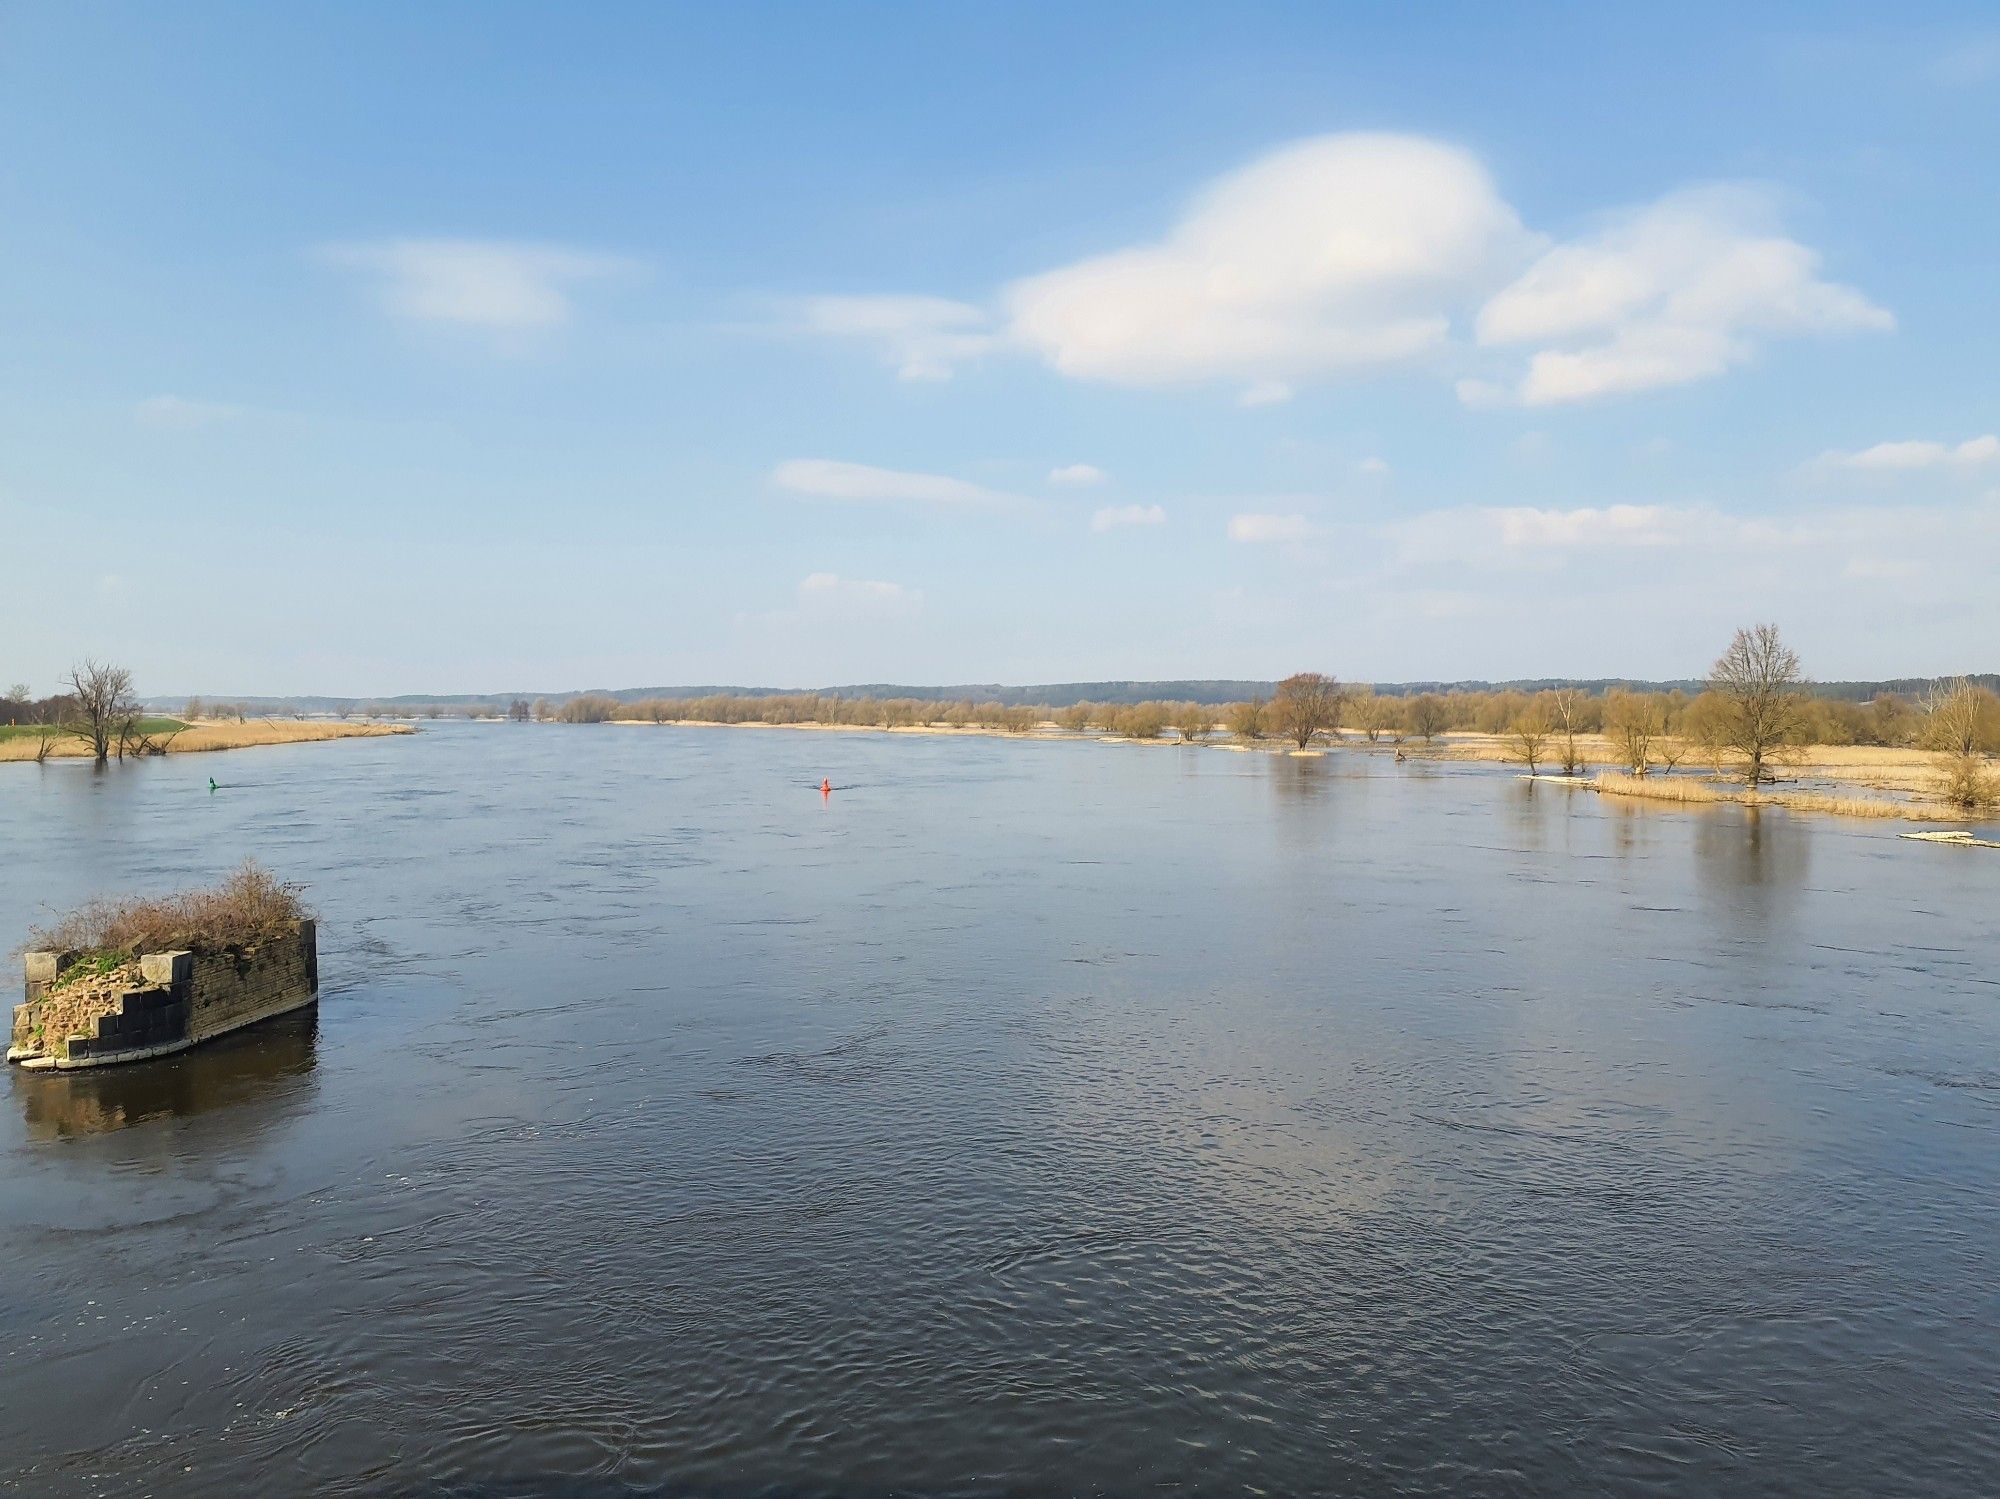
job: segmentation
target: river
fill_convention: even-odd
[[[306,886],[321,915],[321,1006],[178,1059],[81,1077],[8,1073],[0,1100],[0,1487],[40,1494],[888,1495],[1995,1492],[2000,1472],[2000,854],[1899,842],[1895,825],[1620,803],[1482,768],[965,737],[499,724],[114,766],[0,766],[0,937],[90,894],[207,881],[250,854]]]

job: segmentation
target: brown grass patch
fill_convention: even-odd
[[[1718,789],[1698,780],[1676,777],[1639,777],[1617,772],[1604,772],[1597,776],[1592,784],[1605,793],[1681,803],[1713,804],[1740,801],[1739,795]]]
[[[100,898],[30,933],[28,949],[75,952],[110,957],[134,957],[145,953],[184,950],[207,952],[244,949],[292,931],[312,914],[302,898],[301,887],[280,882],[254,861],[248,861],[216,886],[162,897]]]

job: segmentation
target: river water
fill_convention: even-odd
[[[308,886],[321,915],[321,1007],[176,1060],[81,1077],[9,1074],[0,1096],[0,1488],[39,1494],[887,1495],[2000,1492],[2000,855],[1897,841],[1894,825],[1627,805],[1481,768],[1007,740],[714,729],[468,725],[385,739],[88,767],[0,767],[0,936],[89,894],[208,880],[249,854]]]

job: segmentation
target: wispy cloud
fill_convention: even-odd
[[[989,315],[979,307],[945,298],[921,295],[875,294],[871,295],[832,295],[806,299],[799,310],[806,331],[874,343],[897,369],[899,377],[906,380],[949,380],[958,365],[991,350],[996,340],[987,327]]]
[[[362,273],[371,279],[380,302],[392,314],[414,322],[499,331],[547,330],[567,324],[573,315],[572,291],[582,284],[633,273],[638,263],[626,258],[555,245],[462,239],[396,239],[328,246],[320,254],[332,264]]]
[[[1253,383],[1240,392],[1236,401],[1237,406],[1249,409],[1281,404],[1291,401],[1295,392],[1288,382],[1277,380],[1263,380]]]
[[[1238,513],[1230,518],[1227,528],[1228,539],[1237,542],[1254,544],[1293,543],[1308,540],[1319,534],[1322,528],[1303,514]]]
[[[1476,324],[1479,344],[1489,348],[1537,346],[1513,395],[1525,406],[1550,405],[1682,384],[1720,374],[1752,358],[1764,339],[1790,334],[1891,329],[1895,320],[1857,291],[1819,278],[1817,253],[1776,231],[1767,195],[1741,187],[1694,190],[1615,217],[1597,233],[1553,247],[1481,308]],[[1471,405],[1490,404],[1491,388],[1476,384],[1461,392]]]
[[[1967,37],[1933,60],[1929,72],[1936,81],[1955,86],[1975,86],[2000,80],[2000,34]]]
[[[2000,462],[2000,436],[1988,434],[1954,444],[1929,440],[1886,441],[1854,452],[1828,451],[1808,466],[1824,471],[1845,471],[1874,474],[1891,474],[1938,470],[1972,471]]]
[[[170,395],[158,395],[139,401],[133,408],[134,419],[142,426],[162,430],[194,430],[232,421],[246,415],[245,407],[224,403],[189,399]]]
[[[846,503],[893,506],[940,513],[1006,513],[1031,508],[1033,501],[948,476],[890,469],[832,459],[796,459],[779,464],[771,473],[771,483],[784,491],[813,499]]]
[[[901,584],[887,581],[847,579],[833,572],[815,572],[803,579],[796,590],[801,612],[833,614],[845,617],[874,617],[905,616],[917,612],[922,602],[922,594]]]
[[[1092,516],[1090,530],[1100,533],[1126,527],[1163,525],[1166,520],[1165,510],[1159,505],[1128,504],[1123,506],[1099,508]]]
[[[1055,468],[1047,475],[1051,483],[1074,486],[1093,485],[1104,482],[1108,477],[1104,470],[1088,463],[1074,463]]]

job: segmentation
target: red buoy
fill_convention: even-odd
[[[830,782],[830,778],[823,778],[820,789],[822,793],[823,797],[829,796],[832,789]]]

